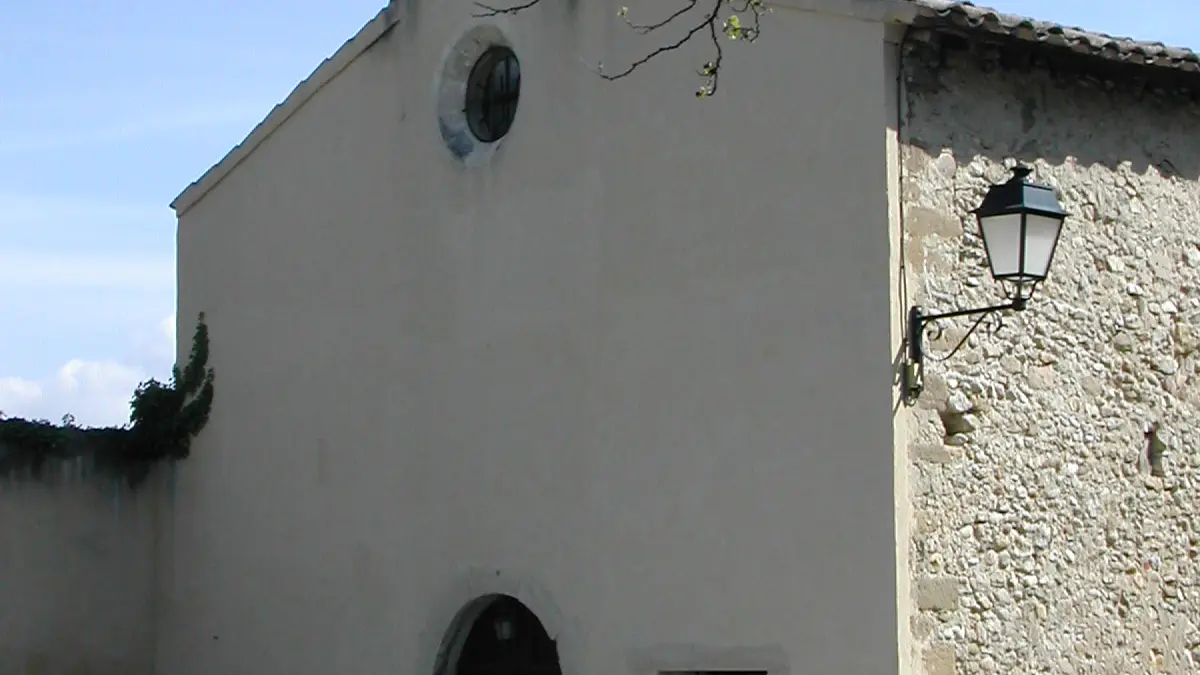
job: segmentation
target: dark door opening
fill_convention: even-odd
[[[526,606],[513,597],[501,595],[488,604],[471,626],[458,660],[456,675],[562,675],[556,644],[549,636],[539,620]]]

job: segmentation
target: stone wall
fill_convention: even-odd
[[[135,492],[112,480],[81,476],[74,461],[53,468],[46,479],[0,477],[0,673],[7,675],[140,675],[152,673],[154,653],[153,614],[156,525],[159,487],[153,479]]]
[[[1035,179],[1055,186],[1070,213],[1050,278],[1024,313],[1007,318],[994,335],[980,330],[951,361],[927,364],[927,389],[910,416],[911,493],[915,521],[910,551],[914,599],[913,629],[926,673],[1200,673],[1200,457],[1197,446],[1200,423],[1200,154],[1200,109],[1180,100],[1130,93],[1125,85],[1085,83],[1081,78],[987,68],[964,51],[935,66],[913,53],[905,57],[903,184],[907,300],[936,311],[996,304],[1003,296],[990,277],[970,209],[978,205],[989,185],[1006,179],[1017,160],[1035,166]],[[969,319],[950,323],[944,334],[928,344],[934,358],[944,355],[971,324]],[[1157,424],[1154,443],[1145,432]]]

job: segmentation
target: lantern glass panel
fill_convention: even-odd
[[[1046,278],[1061,228],[1063,220],[1057,217],[1035,214],[1026,214],[1025,219],[1025,251],[1023,275],[1026,278],[1040,280]]]
[[[1022,213],[1011,213],[998,215],[980,217],[979,222],[993,277],[1000,279],[1020,273],[1021,227]]]

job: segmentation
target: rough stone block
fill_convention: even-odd
[[[957,608],[959,603],[959,580],[949,577],[925,577],[917,583],[917,605],[920,610],[951,610]]]
[[[1031,369],[1028,374],[1028,383],[1031,388],[1038,390],[1047,390],[1057,388],[1059,381],[1058,375],[1052,366],[1039,366]]]
[[[936,619],[928,615],[917,615],[910,618],[910,626],[913,636],[917,640],[922,641],[931,636],[937,626]]]
[[[918,444],[910,447],[910,456],[916,460],[936,464],[944,464],[952,462],[958,454],[941,444]]]
[[[924,380],[924,389],[918,401],[918,406],[925,409],[938,409],[944,407],[949,397],[949,391],[945,380],[939,375],[935,373],[927,373]]]
[[[923,657],[924,675],[955,675],[956,658],[954,646],[950,645],[935,645],[925,650]]]
[[[947,238],[954,238],[961,237],[963,233],[962,223],[958,218],[945,212],[923,207],[913,207],[908,210],[906,218],[909,230],[914,236],[919,237],[932,235]]]

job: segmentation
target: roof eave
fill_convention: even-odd
[[[195,205],[243,161],[277,129],[310,100],[315,94],[381,38],[399,21],[400,13],[396,8],[396,3],[389,3],[388,7],[381,10],[331,56],[327,58],[305,79],[298,84],[281,103],[277,104],[249,133],[243,141],[233,147],[226,155],[180,193],[170,204],[178,218]]]
[[[1200,75],[1200,55],[1190,49],[1114,36],[1020,16],[1005,14],[969,3],[946,0],[909,0],[916,10],[910,24],[914,27],[978,38],[1011,40],[1049,49],[1063,50],[1078,55],[1112,63],[1171,70],[1184,75]]]

